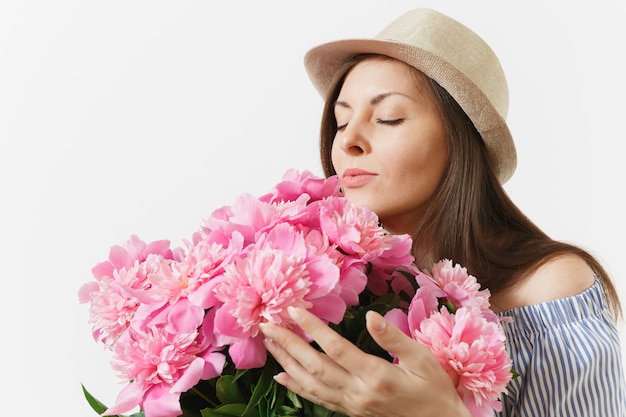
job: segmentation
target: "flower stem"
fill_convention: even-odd
[[[199,390],[195,387],[192,387],[191,390],[192,391],[197,395],[204,400],[212,407],[216,407],[218,404],[214,402],[209,398],[202,393],[203,392]]]

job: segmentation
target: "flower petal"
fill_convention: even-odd
[[[129,411],[140,404],[140,403],[145,391],[145,387],[140,384],[129,382],[118,394],[115,405],[107,409],[102,415],[105,416],[111,416],[120,414]]]
[[[233,343],[230,347],[228,351],[237,369],[249,369],[261,367],[265,364],[267,356],[267,352],[262,342],[262,336],[257,336],[259,337],[243,339],[242,341]]]

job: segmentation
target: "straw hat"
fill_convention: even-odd
[[[323,44],[312,49],[305,55],[305,67],[316,89],[325,97],[338,70],[347,59],[355,55],[366,53],[382,54],[402,61],[418,69],[434,80],[450,93],[470,118],[481,135],[490,155],[495,172],[501,183],[506,182],[514,172],[517,160],[514,142],[505,120],[508,109],[508,89],[506,79],[498,59],[492,50],[478,35],[462,24],[447,16],[428,8],[418,8],[407,12],[395,20],[373,39],[356,39],[342,40]]]

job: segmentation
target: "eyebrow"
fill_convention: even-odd
[[[381,102],[382,101],[386,98],[393,95],[399,95],[407,98],[411,100],[415,100],[413,98],[405,94],[398,92],[389,92],[385,93],[382,93],[375,96],[370,99],[370,103],[371,105],[375,105]],[[334,106],[336,107],[337,106],[346,108],[350,108],[351,107],[347,102],[343,101],[335,101]]]

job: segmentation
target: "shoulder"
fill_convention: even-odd
[[[591,287],[594,283],[595,277],[593,271],[583,259],[573,253],[559,256],[549,260],[537,269],[530,273],[514,286],[492,295],[492,303],[497,309],[502,311],[514,308],[556,300],[577,295]]]

